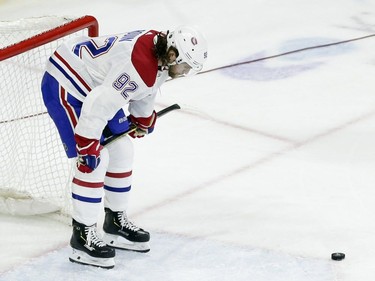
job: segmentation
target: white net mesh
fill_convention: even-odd
[[[32,209],[41,202],[47,203],[45,209],[38,210],[4,210],[7,212],[20,213],[25,214],[29,212],[41,213],[49,211],[60,211],[64,213],[70,213],[70,189],[72,161],[67,158],[57,131],[44,106],[40,89],[41,80],[47,60],[60,43],[68,37],[64,37],[0,62],[0,74],[2,78],[0,84],[0,138],[1,142],[0,151],[0,211],[6,209],[17,200],[31,199]],[[13,22],[0,22],[0,47],[3,48],[71,21],[72,19],[57,17],[43,17],[37,18],[25,19]],[[81,31],[68,36],[80,35],[85,31]]]

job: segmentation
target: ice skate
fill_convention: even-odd
[[[131,222],[129,221],[125,212],[112,212],[109,208],[105,208],[105,220],[103,226],[104,233],[103,240],[108,245],[112,247],[122,249],[134,251],[139,252],[148,252],[150,249],[149,243],[150,237],[150,233],[136,226]]]
[[[113,268],[115,264],[114,260],[115,254],[115,250],[112,248],[107,246],[103,241],[97,234],[96,224],[89,226],[79,223],[73,219],[73,233],[70,242],[72,249],[72,253],[69,258],[70,261],[82,264],[105,268]]]

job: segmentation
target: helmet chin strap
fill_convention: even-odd
[[[164,71],[169,70],[169,65],[165,66],[158,66],[158,70],[160,71]]]

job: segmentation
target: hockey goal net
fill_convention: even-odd
[[[92,37],[98,36],[98,24],[95,18],[91,16],[86,16],[79,18],[53,17],[46,17],[23,19],[15,21],[0,22],[0,103],[1,107],[0,120],[0,212],[26,215],[53,212],[70,213],[70,188],[71,176],[73,162],[67,158],[57,131],[44,106],[40,89],[41,80],[47,60],[62,41],[72,36],[87,34]]]

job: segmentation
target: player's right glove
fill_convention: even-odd
[[[79,135],[75,134],[76,147],[77,155],[77,167],[80,172],[86,173],[90,173],[97,168],[100,162],[100,150],[104,147],[100,145],[99,140],[93,139],[88,139]]]
[[[136,129],[130,133],[128,134],[133,138],[141,138],[148,134],[152,133],[153,132],[157,117],[156,111],[152,111],[154,112],[148,117],[135,117],[131,114],[129,117],[131,124],[136,126]]]

